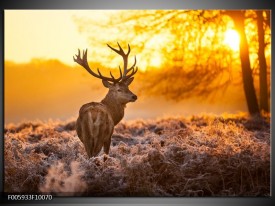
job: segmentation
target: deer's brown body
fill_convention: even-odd
[[[128,87],[134,78],[132,76],[138,71],[134,69],[136,62],[136,60],[133,66],[129,69],[127,69],[127,59],[130,52],[130,48],[128,44],[129,49],[127,54],[124,53],[119,44],[118,45],[120,50],[114,49],[108,45],[110,48],[122,56],[124,61],[124,70],[123,75],[120,68],[120,77],[116,80],[111,73],[111,78],[102,76],[98,69],[98,74],[94,73],[89,67],[87,61],[87,51],[83,53],[83,58],[80,57],[80,51],[74,60],[86,69],[90,73],[94,76],[98,78],[102,79],[103,85],[109,89],[109,90],[106,96],[100,103],[96,102],[92,102],[85,104],[80,108],[79,112],[79,116],[76,123],[76,129],[78,136],[84,145],[86,151],[89,157],[96,156],[101,150],[104,146],[104,151],[107,155],[109,152],[111,141],[111,137],[113,133],[114,127],[116,125],[120,122],[124,115],[124,108],[128,102],[133,102],[138,98],[130,91]],[[131,74],[127,75],[131,70]]]
[[[113,133],[114,125],[113,121],[111,117],[107,111],[107,107],[102,104],[93,102],[84,105],[81,107],[77,121],[76,126],[78,136],[84,145],[86,151],[89,157],[96,156],[101,150],[104,145],[104,152],[108,154],[110,145],[112,133]]]

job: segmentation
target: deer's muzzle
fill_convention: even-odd
[[[135,95],[133,95],[132,98],[133,101],[136,101],[137,100],[137,96]]]

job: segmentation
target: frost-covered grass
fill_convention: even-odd
[[[83,146],[75,133],[75,121],[41,123],[43,122],[24,123],[17,125],[6,125],[4,133],[5,179],[5,192],[26,192],[30,193],[43,192],[49,192],[54,195],[111,196],[270,196],[270,116],[266,115],[262,118],[257,117],[251,118],[241,114],[217,116],[209,115],[185,118],[175,117],[152,120],[141,120],[122,122],[117,125],[113,135],[109,157],[105,158],[102,151],[98,157],[88,159]]]

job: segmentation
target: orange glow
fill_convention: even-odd
[[[198,20],[186,16],[174,22],[173,18],[157,27],[151,26],[150,22],[155,20],[159,23],[158,18],[146,18],[139,20],[142,11],[109,10],[5,10],[5,69],[5,122],[18,122],[27,119],[65,118],[72,117],[78,114],[79,106],[90,101],[99,101],[103,98],[107,91],[100,80],[90,76],[87,72],[73,61],[73,56],[80,50],[88,49],[88,59],[90,67],[95,71],[98,67],[103,75],[109,76],[110,69],[116,78],[119,73],[119,66],[123,68],[123,61],[121,57],[107,47],[107,43],[117,49],[117,41],[126,52],[128,42],[131,47],[128,66],[132,65],[136,56],[138,71],[131,89],[135,92],[140,91],[139,101],[128,108],[135,108],[131,114],[131,118],[137,116],[146,107],[151,109],[143,115],[153,114],[152,107],[156,108],[156,113],[166,111],[165,100],[160,104],[159,98],[167,94],[166,90],[183,93],[190,89],[176,90],[182,86],[187,88],[184,74],[192,74],[189,79],[202,78],[199,72],[205,73],[200,68],[212,68],[217,65],[214,69],[223,68],[229,64],[234,77],[241,78],[240,71],[239,45],[240,37],[234,26],[232,19],[226,18],[223,25],[212,23],[201,24]],[[258,59],[257,24],[252,21],[247,23],[245,29],[249,45],[251,65],[257,69]],[[233,87],[237,94],[235,99],[230,102],[230,109],[241,111],[245,110],[242,88]],[[152,80],[159,81],[151,93],[159,95],[148,101],[150,94],[141,89],[145,85],[154,85]],[[266,57],[270,74],[271,54],[271,43],[266,46]],[[130,22],[124,24],[122,12],[129,14],[133,17]],[[266,29],[265,42],[271,42],[270,30]],[[117,25],[109,22],[116,19],[122,23]],[[190,113],[195,111],[193,102],[190,104]],[[196,111],[204,110],[199,104]],[[175,73],[172,79],[168,78],[170,73]],[[198,65],[197,70],[191,73],[194,69],[194,65]],[[177,109],[183,111],[181,103]],[[178,75],[178,71],[183,71],[182,76]],[[222,81],[228,76],[224,75]],[[158,15],[163,14],[159,10]],[[232,95],[228,95],[230,101]],[[196,13],[190,12],[191,16]],[[129,111],[126,115],[130,115]]]
[[[159,67],[161,65],[162,61],[160,56],[158,55],[159,56],[155,56],[155,57],[151,59],[150,64],[151,65],[155,67]]]
[[[231,48],[232,50],[237,51],[239,49],[239,45],[240,39],[239,35],[237,31],[232,29],[229,29],[225,32],[224,39],[223,43]]]
[[[99,21],[104,22],[106,18],[116,11],[109,10],[100,11],[102,10],[93,10],[95,11],[87,10],[5,10],[5,60],[10,60],[19,63],[26,63],[35,58],[48,59],[57,59],[69,65],[75,66],[75,64],[72,57],[78,49],[83,49],[90,48],[87,35],[81,34],[74,21],[73,22],[74,17],[96,18]],[[99,30],[97,34],[103,35]]]

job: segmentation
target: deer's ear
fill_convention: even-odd
[[[110,86],[113,85],[106,80],[102,80],[103,85],[107,88],[110,88]]]
[[[128,87],[134,79],[134,77],[132,77],[124,81],[124,82]]]

